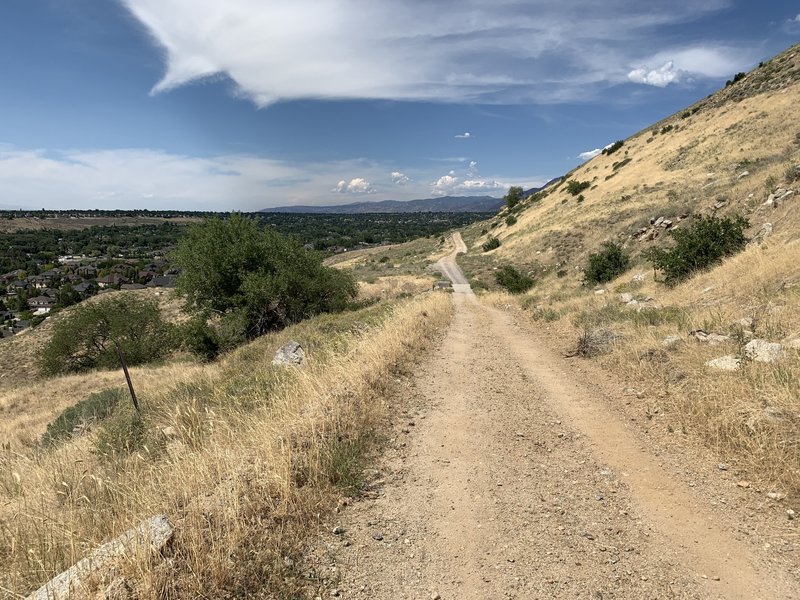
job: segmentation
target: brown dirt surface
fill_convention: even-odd
[[[737,532],[738,505],[727,506],[723,518],[705,495],[690,487],[643,441],[637,429],[611,408],[604,394],[615,383],[598,381],[598,372],[580,368],[514,322],[514,315],[481,305],[468,290],[455,289],[455,318],[443,341],[412,382],[406,411],[398,420],[396,433],[367,491],[320,536],[320,572],[327,573],[324,594],[348,598],[800,598],[798,572]],[[445,259],[451,273],[455,252]]]

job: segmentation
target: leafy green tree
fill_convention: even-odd
[[[652,263],[655,269],[659,269],[664,273],[666,284],[675,284],[687,278],[697,271],[712,266],[723,259],[740,251],[745,247],[747,240],[744,231],[749,225],[749,221],[741,215],[734,215],[730,217],[702,216],[687,227],[670,231],[676,244],[671,248],[652,248],[644,254]]]
[[[42,372],[49,375],[84,371],[95,368],[117,368],[119,364],[114,341],[119,344],[129,365],[142,364],[164,358],[175,348],[178,340],[173,326],[165,322],[156,303],[125,294],[115,294],[97,302],[85,303],[77,306],[54,325],[52,337],[40,356],[39,363]]]
[[[605,242],[599,252],[590,254],[588,261],[588,265],[584,271],[584,278],[585,282],[593,285],[610,281],[627,270],[630,262],[630,257],[619,244],[612,242]]]
[[[284,236],[270,229],[260,230],[255,221],[236,213],[226,220],[215,217],[190,227],[171,257],[181,271],[177,284],[179,291],[186,295],[189,305],[197,312],[221,314],[226,330],[238,332],[246,340],[320,313],[343,310],[358,291],[356,283],[349,273],[325,267],[319,254],[305,249],[295,239]]]
[[[504,197],[504,199],[507,205],[508,209],[512,209],[522,200],[523,192],[523,188],[519,186],[511,186],[508,191]]]

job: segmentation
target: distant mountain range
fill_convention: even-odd
[[[407,201],[390,200],[367,202],[359,202],[341,205],[325,206],[288,206],[264,209],[258,212],[303,213],[330,214],[396,213],[427,212],[497,212],[504,203],[503,199],[490,196],[444,196],[435,198],[419,199]]]

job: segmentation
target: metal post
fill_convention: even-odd
[[[140,409],[133,385],[131,380],[122,349],[116,340],[112,340],[115,346],[118,357],[122,366],[129,390],[134,408],[139,415],[140,413]]]

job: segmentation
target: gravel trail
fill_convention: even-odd
[[[761,559],[716,522],[704,502],[666,472],[639,439],[606,406],[594,387],[567,360],[539,344],[505,312],[479,304],[455,263],[455,254],[464,248],[459,236],[455,251],[437,264],[454,281],[455,318],[442,343],[417,373],[409,390],[408,408],[372,482],[371,497],[341,511],[336,531],[324,535],[328,564],[338,581],[325,593],[344,598],[472,599],[497,598],[800,598],[798,584]]]

